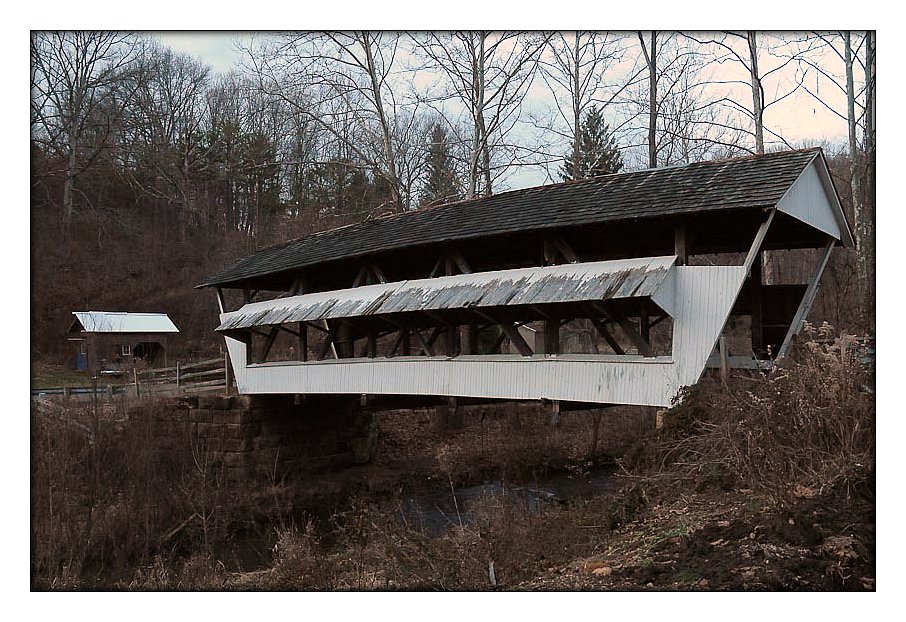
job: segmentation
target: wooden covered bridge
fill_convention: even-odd
[[[216,288],[221,324],[239,391],[246,394],[298,394],[412,396],[666,406],[683,386],[695,384],[715,357],[730,366],[767,367],[785,354],[808,312],[833,246],[854,243],[821,150],[809,149],[618,174],[515,191],[358,223],[274,246],[243,259],[199,286]],[[807,283],[766,283],[762,275],[762,251],[817,248],[815,268]],[[732,323],[736,341],[722,338]]]

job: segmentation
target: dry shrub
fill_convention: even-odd
[[[862,366],[854,338],[817,339],[813,328],[806,327],[806,340],[800,344],[787,364],[765,377],[736,375],[726,385],[710,378],[683,392],[677,404],[666,413],[663,428],[626,462],[639,473],[658,472],[707,483],[745,486],[783,496],[798,485],[821,490],[852,477],[860,478],[873,471],[875,434],[874,430],[875,414],[872,372]]]
[[[636,517],[646,503],[643,487],[631,486],[616,495],[531,507],[527,499],[500,492],[489,494],[462,505],[463,520],[441,535],[432,535],[406,521],[403,514],[391,507],[354,500],[349,508],[334,515],[327,526],[328,536],[317,536],[311,522],[301,531],[291,528],[280,533],[274,570],[257,582],[256,587],[287,589],[418,590],[483,590],[513,587],[545,570],[597,552],[611,530]]]
[[[254,527],[255,520],[279,522],[271,514],[279,504],[262,502],[261,497],[268,489],[253,482],[227,482],[217,457],[186,434],[184,442],[173,445],[173,437],[158,436],[158,426],[149,419],[125,421],[90,405],[71,404],[55,417],[33,414],[31,430],[32,470],[32,586],[37,589],[136,588],[215,587],[220,573],[214,552],[229,550],[236,532]],[[144,403],[150,408],[173,408],[172,402]]]
[[[277,528],[277,542],[274,548],[274,558],[273,571],[263,585],[257,586],[273,589],[318,589],[329,590],[337,587],[339,570],[335,556],[329,554],[322,545],[313,522],[309,521],[301,531],[293,525]]]

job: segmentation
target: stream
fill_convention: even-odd
[[[406,495],[399,499],[377,503],[384,509],[392,513],[406,526],[431,538],[441,537],[456,527],[471,527],[477,522],[473,507],[476,502],[491,497],[508,504],[515,510],[535,514],[560,503],[614,493],[623,485],[615,476],[613,467],[602,467],[587,473],[578,475],[562,472],[549,474],[532,481],[506,482],[499,480],[445,490],[441,489]],[[272,528],[263,533],[250,534],[232,543],[228,550],[218,551],[219,556],[231,569],[247,571],[266,568],[271,564],[276,535]],[[325,520],[322,525],[330,524]]]
[[[468,527],[474,524],[475,518],[472,509],[475,502],[487,497],[497,497],[506,501],[515,509],[534,514],[541,512],[546,507],[576,499],[581,499],[616,492],[621,484],[616,479],[612,468],[602,468],[583,475],[557,473],[541,477],[532,482],[510,483],[495,481],[449,490],[409,496],[395,502],[399,517],[410,527],[430,537],[440,537],[453,528],[459,526]]]

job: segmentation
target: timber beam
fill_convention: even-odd
[[[618,325],[624,334],[642,356],[652,356],[652,351],[649,341],[644,338],[640,332],[632,323],[628,318],[614,311],[609,310],[598,303],[593,303],[591,306],[609,321]]]
[[[353,283],[352,287],[358,287],[362,285],[374,284],[387,282],[386,276],[374,260],[368,259],[363,262]]]
[[[562,262],[571,263],[578,263],[580,260],[578,255],[560,235],[552,234],[545,237],[543,241],[543,259],[545,265],[554,265]]]
[[[788,330],[784,340],[777,353],[775,360],[779,362],[787,356],[793,340],[800,330],[808,315],[819,289],[821,277],[829,261],[835,242],[835,238],[829,238],[808,285],[806,291]]]
[[[462,274],[469,274],[473,272],[470,266],[461,253],[456,249],[452,247],[448,247],[442,251],[429,276],[432,278],[439,276],[451,276],[457,273]]]

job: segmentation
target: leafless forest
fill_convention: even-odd
[[[167,46],[153,33],[81,31],[31,33],[31,340],[33,369],[73,365],[65,333],[75,310],[165,312],[181,330],[168,345],[173,359],[223,358],[214,296],[195,285],[256,249],[347,224],[526,187],[599,175],[821,145],[856,240],[856,249],[835,247],[798,345],[777,371],[706,375],[664,411],[622,405],[564,412],[553,422],[540,403],[468,404],[452,424],[434,406],[372,412],[364,424],[343,420],[331,402],[296,400],[309,417],[261,415],[276,402],[230,411],[249,396],[143,397],[112,393],[86,401],[33,399],[31,418],[31,589],[518,590],[875,590],[875,402],[873,360],[858,337],[875,335],[875,32],[336,32],[276,33],[236,38],[241,63],[226,74]],[[294,471],[269,441],[287,431],[331,458],[344,427],[364,429],[371,457],[337,469],[310,460]],[[764,252],[765,283],[805,281],[813,271],[810,250]],[[269,458],[240,478],[226,458],[240,451]],[[292,428],[318,420],[332,428]]]
[[[31,43],[32,347],[35,360],[60,360],[69,311],[80,308],[169,312],[183,332],[177,347],[186,356],[215,352],[220,346],[209,329],[216,324],[215,305],[192,287],[237,257],[273,243],[365,219],[514,188],[608,172],[662,166],[815,144],[815,140],[784,136],[787,123],[776,112],[789,97],[807,95],[809,105],[838,117],[849,134],[822,140],[858,241],[858,251],[836,251],[814,316],[850,333],[872,331],[874,274],[875,36],[870,32],[619,32],[293,33],[255,37],[243,43],[243,65],[228,74],[216,73],[196,58],[172,51],[150,35],[118,32],[34,32]],[[796,256],[775,256],[769,270],[796,271]]]

